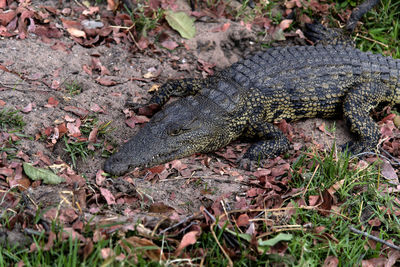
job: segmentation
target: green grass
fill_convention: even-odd
[[[122,260],[118,260],[115,258],[123,252],[126,256],[128,253],[121,245],[111,241],[114,239],[106,240],[101,240],[94,244],[92,253],[85,259],[83,259],[81,251],[83,248],[78,239],[69,238],[65,240],[56,239],[52,249],[46,251],[42,248],[47,240],[45,240],[44,236],[40,236],[33,239],[38,248],[34,253],[29,252],[29,248],[7,247],[0,247],[0,267],[13,266],[22,261],[27,266],[72,266],[161,266],[155,262],[151,263],[143,258],[139,252],[136,256],[138,261],[135,264],[131,256]],[[102,255],[102,249],[110,249],[113,251],[114,255],[108,258],[104,259]]]
[[[159,24],[161,20],[164,16],[164,10],[160,8],[156,10],[151,10],[149,7],[148,1],[138,1],[131,10],[129,8],[125,7],[126,10],[130,16],[133,23],[132,27],[133,27],[139,36],[147,37],[147,32],[155,28]]]
[[[4,108],[0,110],[0,128],[2,131],[6,131],[12,129],[13,132],[17,131],[21,131],[23,127],[26,123],[24,122],[19,110],[13,110]]]
[[[85,160],[88,156],[93,156],[97,150],[101,150],[101,155],[104,157],[108,157],[110,153],[103,149],[103,144],[98,142],[93,143],[88,140],[83,140],[69,136],[68,138],[65,134],[63,138],[65,147],[64,149],[67,153],[72,162],[73,167],[76,168],[77,159]],[[110,122],[106,123],[100,123],[96,117],[90,116],[83,120],[80,129],[82,136],[87,139],[90,133],[95,127],[98,128],[97,138],[107,138],[114,129],[110,127]],[[92,150],[90,147],[92,144]]]
[[[369,12],[362,20],[363,24],[360,32],[357,36],[357,47],[364,51],[372,51],[377,53],[381,53],[386,55],[390,55],[395,58],[400,58],[400,2],[395,0],[388,0],[386,1],[381,1],[378,7]]]
[[[65,84],[65,88],[66,90],[69,94],[71,96],[79,95],[82,91],[82,85],[75,81],[71,81],[73,82],[68,82]]]
[[[20,133],[23,129],[26,124],[23,120],[23,118],[20,114],[20,110],[14,110],[4,108],[0,110],[0,131],[9,133],[10,135],[7,139],[0,142],[0,156],[3,152],[7,154],[7,159],[11,160],[15,158],[18,150],[19,140],[14,139],[12,135],[13,135],[19,138],[26,137],[26,136]]]
[[[366,239],[349,231],[349,225],[359,229],[364,226],[367,232],[374,228],[368,225],[369,219],[378,218],[383,224],[379,227],[382,239],[398,239],[400,232],[397,218],[387,214],[387,210],[393,210],[397,208],[394,203],[395,196],[382,193],[378,183],[384,183],[379,176],[378,168],[373,164],[362,170],[354,168],[357,160],[350,160],[348,156],[340,153],[338,158],[331,153],[325,156],[315,155],[293,166],[295,171],[299,169],[301,165],[313,165],[303,173],[295,173],[295,177],[293,187],[309,188],[304,195],[305,199],[312,195],[317,195],[325,189],[329,189],[332,185],[341,182],[340,188],[335,192],[339,205],[339,213],[326,216],[322,216],[317,210],[299,209],[291,219],[292,223],[310,223],[315,227],[325,227],[322,233],[316,234],[311,232],[297,233],[295,238],[288,246],[291,255],[301,255],[297,260],[299,265],[309,264],[313,265],[321,263],[328,255],[336,256],[342,265],[351,266],[357,266],[361,264],[361,260],[376,257],[380,254],[381,246],[379,245],[374,249],[365,249]],[[322,234],[335,237],[331,240],[323,238]]]

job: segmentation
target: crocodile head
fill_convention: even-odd
[[[203,97],[199,96],[191,97],[182,98],[165,106],[162,110],[155,114],[149,122],[141,128],[135,136],[121,147],[119,151],[113,155],[105,162],[104,169],[106,172],[114,175],[121,175],[137,167],[150,167],[165,163],[178,158],[189,156],[195,153],[212,151],[228,144],[234,138],[238,136],[232,136],[232,132],[227,130],[227,123],[223,112],[219,106]]]

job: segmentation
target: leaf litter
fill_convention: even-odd
[[[17,62],[0,61],[0,67],[15,84],[11,87],[0,82],[0,89],[10,94],[1,97],[2,106],[14,105],[22,110],[36,123],[26,131],[36,137],[34,143],[23,140],[25,148],[35,148],[27,155],[20,150],[11,161],[4,150],[0,156],[0,207],[18,210],[20,194],[28,188],[33,188],[32,201],[53,206],[42,217],[49,222],[58,218],[64,229],[62,233],[46,232],[47,242],[43,248],[50,250],[56,238],[66,240],[71,234],[84,247],[82,256],[87,257],[93,252],[93,244],[104,238],[110,238],[109,231],[118,230],[123,235],[135,229],[139,231],[139,236],[126,237],[120,240],[127,254],[114,255],[108,247],[101,251],[103,258],[115,257],[121,260],[127,257],[135,259],[136,250],[132,251],[124,242],[138,249],[149,246],[156,249],[142,251],[146,258],[156,261],[172,256],[189,257],[202,253],[199,249],[189,253],[185,249],[196,243],[199,235],[211,226],[216,216],[220,216],[219,226],[228,223],[227,230],[241,230],[243,240],[256,239],[254,255],[272,252],[284,253],[287,248],[284,243],[292,239],[292,235],[282,233],[269,238],[281,228],[291,231],[289,221],[294,210],[291,204],[285,206],[285,199],[294,199],[299,206],[308,209],[315,208],[324,216],[329,216],[339,204],[333,194],[342,186],[340,182],[318,195],[310,195],[307,200],[297,196],[304,195],[304,188],[293,189],[290,184],[294,170],[290,168],[301,153],[301,148],[319,145],[315,150],[322,150],[329,146],[321,143],[321,138],[307,132],[300,126],[282,121],[277,125],[295,145],[288,158],[279,157],[265,162],[254,171],[245,171],[237,168],[237,163],[248,145],[236,142],[214,153],[219,157],[198,155],[144,170],[136,170],[118,179],[109,179],[100,169],[102,160],[93,161],[96,167],[89,169],[91,164],[83,163],[75,171],[67,161],[61,147],[63,138],[104,145],[109,152],[114,149],[99,134],[99,128],[95,127],[84,137],[82,122],[93,112],[101,112],[100,117],[105,120],[118,120],[117,128],[122,129],[127,126],[134,129],[147,122],[156,109],[152,107],[140,107],[137,112],[122,113],[129,98],[145,102],[149,97],[144,88],[150,88],[150,81],[161,83],[167,79],[191,75],[210,75],[224,66],[211,58],[198,58],[191,41],[196,34],[190,14],[197,19],[209,16],[216,18],[230,18],[223,6],[203,8],[202,12],[178,13],[174,1],[151,1],[147,11],[153,11],[160,7],[172,9],[164,17],[169,24],[162,22],[142,37],[133,26],[132,18],[118,9],[116,2],[109,0],[106,7],[71,5],[62,9],[41,5],[36,9],[29,0],[24,4],[13,1],[0,1],[0,36],[7,38],[14,37],[22,40],[10,41],[10,46],[22,42],[30,42],[37,47],[44,46],[65,55],[79,53],[83,59],[76,65],[67,55],[62,61],[73,65],[70,70],[58,64],[56,68],[43,65],[36,69],[32,65],[27,70]],[[268,18],[255,18],[254,23],[221,22],[214,24],[214,34],[230,34],[258,27],[263,27],[274,40],[282,40],[292,36],[287,31],[293,20],[287,19],[276,25]],[[384,149],[394,156],[400,155],[398,116],[389,115],[380,121]],[[153,231],[167,233],[175,238],[175,250],[170,255],[162,253],[161,247],[148,235]],[[80,72],[79,78],[84,85],[82,96],[72,100],[65,97],[65,81]],[[83,237],[83,225],[93,227],[108,215],[115,216],[106,223],[116,223],[112,226],[94,230],[93,241]],[[382,176],[398,183],[398,170],[385,160],[380,169]],[[326,15],[330,5],[315,0],[308,3],[309,7],[318,14]],[[313,126],[304,128],[320,129],[318,135],[332,138],[324,122],[312,119]],[[19,83],[19,79],[30,82],[36,95],[24,97],[18,90],[26,91]],[[11,146],[10,141],[22,140],[17,135],[1,132],[1,145]],[[301,8],[305,3],[301,1],[287,1],[286,9]],[[123,134],[118,134],[119,141],[128,139],[132,132],[125,129]],[[168,26],[178,31],[182,37],[191,38],[187,43],[176,35]],[[154,37],[162,33],[166,39],[158,45]],[[133,54],[121,59],[127,53],[114,45],[122,45]],[[268,213],[264,219],[257,222],[257,215],[263,212]],[[379,227],[380,220],[376,218],[367,223]],[[92,182],[88,183],[79,172],[88,174]],[[231,255],[238,255],[239,249],[231,246]],[[20,57],[33,56],[27,51],[21,51]],[[184,67],[184,61],[191,60],[193,67]],[[57,189],[44,183],[61,183]],[[53,77],[46,77],[52,70],[60,74]],[[270,232],[266,233],[260,222],[266,223]],[[32,79],[32,70],[43,74]],[[162,226],[157,223],[166,217],[168,223]],[[145,61],[142,57],[159,57],[159,59]],[[336,259],[332,257],[325,261],[335,265]],[[144,220],[145,224],[137,226],[137,219]],[[394,263],[398,256],[390,256],[389,261]],[[96,189],[89,188],[90,183],[96,183]],[[173,66],[161,71],[169,62]],[[38,250],[33,242],[30,250]],[[371,157],[368,161],[373,162],[378,158]],[[310,19],[303,15],[302,22]],[[41,117],[40,123],[33,117]],[[371,259],[364,264],[373,264]],[[198,223],[190,226],[189,221]],[[324,231],[315,227],[314,231]],[[13,86],[18,89],[12,93]]]

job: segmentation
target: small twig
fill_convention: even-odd
[[[335,211],[331,210],[322,209],[315,206],[302,206],[298,207],[288,207],[269,209],[263,209],[259,208],[255,209],[244,209],[234,210],[227,212],[230,214],[235,213],[254,212],[262,212],[266,213],[271,212],[279,212],[288,211],[294,209],[314,210],[328,212],[339,216],[347,220],[350,220],[350,218]]]
[[[160,220],[160,222],[159,220],[151,233],[152,238],[153,237],[161,224],[168,218],[164,218]]]
[[[216,225],[216,221],[214,220],[212,224],[210,225],[210,229],[213,236],[215,240],[215,241],[221,250],[228,261],[228,266],[233,267],[233,262],[229,256],[220,243],[218,239],[214,230],[214,226]],[[209,215],[210,215],[206,209],[204,209],[205,212]],[[226,215],[224,214],[220,217],[224,217]]]
[[[400,165],[400,161],[399,161],[388,153],[388,152],[382,149],[382,151],[383,151],[389,155],[392,159],[389,158],[379,153],[371,152],[372,151],[363,152],[356,154],[350,157],[350,160],[357,158],[361,156],[368,156],[366,155],[373,156],[377,156],[386,160],[391,164],[397,166],[395,165]]]
[[[310,185],[315,175],[317,170],[318,170],[320,165],[318,164],[313,173],[311,178],[310,179],[310,180],[307,185],[303,193],[302,197],[304,200],[304,197],[308,189],[308,188]]]
[[[358,230],[351,226],[349,226],[349,228],[352,232],[363,235],[364,236],[368,238],[381,243],[388,246],[389,247],[400,251],[400,247],[390,243],[386,241],[375,236],[369,234],[365,232]]]
[[[177,223],[161,231],[160,232],[159,234],[161,235],[170,230],[180,225],[197,216],[198,214],[199,216],[199,213],[195,213],[197,214],[194,214],[185,218]]]
[[[260,185],[242,181],[237,181],[230,179],[225,179],[217,178],[220,176],[214,176],[216,177],[210,176],[211,177],[197,176],[184,177],[182,176],[178,176],[174,178],[160,180],[159,182],[169,182],[178,180],[195,179],[208,179],[212,180],[216,182],[223,183],[231,183],[243,185],[245,186],[256,187],[264,188],[264,187]]]
[[[26,234],[39,236],[43,234],[45,232],[43,231],[39,231],[29,228],[25,228],[24,231]]]
[[[381,151],[385,153],[391,160],[388,161],[393,165],[400,165],[400,160],[395,157],[389,153],[389,152],[382,148],[381,147]],[[381,156],[384,157],[386,156]]]
[[[160,265],[161,265],[163,257],[163,253],[165,241],[165,235],[163,235],[162,240],[162,245],[160,251],[160,256],[159,261]]]
[[[366,36],[361,35],[357,33],[356,36],[356,37],[360,37],[367,40],[381,45],[385,47],[386,48],[390,47],[388,45],[381,42],[375,40]]]

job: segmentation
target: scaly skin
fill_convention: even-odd
[[[376,124],[369,115],[370,110],[383,101],[391,104],[400,103],[400,61],[389,57],[362,52],[350,46],[334,45],[326,46],[304,46],[269,49],[250,58],[234,64],[230,67],[207,79],[187,79],[170,81],[162,86],[150,102],[164,105],[170,96],[181,96],[178,100],[166,105],[127,143],[115,154],[106,161],[104,168],[106,172],[116,175],[120,175],[136,167],[149,167],[194,154],[214,151],[241,137],[251,138],[257,140],[244,155],[244,159],[255,160],[277,156],[289,149],[289,142],[283,133],[272,124],[283,119],[290,121],[316,117],[329,118],[343,116],[357,139],[347,146],[352,154],[376,148],[380,137],[379,130]]]

